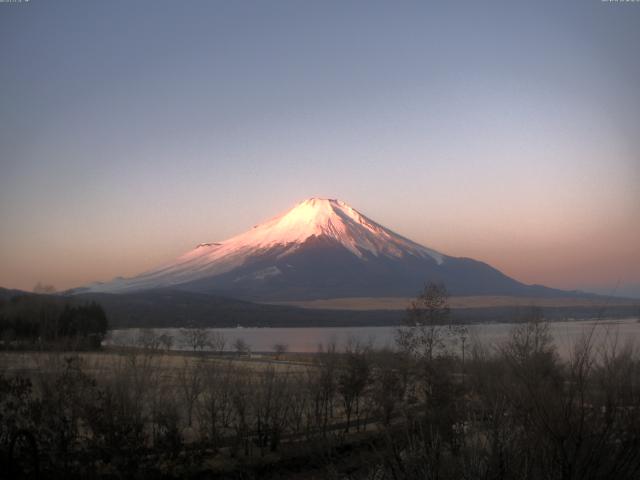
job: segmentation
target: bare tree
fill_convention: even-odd
[[[242,338],[238,338],[233,344],[234,348],[238,355],[246,355],[250,353],[250,348],[246,341]]]
[[[218,448],[220,440],[225,431],[230,428],[233,414],[233,382],[238,374],[237,370],[230,362],[224,365],[214,362],[203,371],[203,389],[198,411],[201,429],[203,436],[210,441],[214,448]]]
[[[306,380],[310,378],[308,370],[292,376],[289,380],[289,398],[288,396],[289,408],[288,413],[289,417],[288,424],[294,433],[301,433],[305,419],[308,420],[312,417],[309,414],[310,399],[309,390],[306,386]],[[308,421],[306,426],[309,426]]]
[[[372,398],[374,405],[382,419],[383,424],[386,426],[390,425],[392,417],[395,411],[401,407],[405,395],[406,383],[404,380],[404,363],[398,354],[388,351],[377,352],[374,368],[372,391]]]
[[[141,329],[138,334],[136,339],[136,343],[139,347],[149,351],[154,352],[158,350],[161,346],[161,340],[159,336],[154,329]]]
[[[281,343],[277,343],[273,346],[273,350],[275,354],[277,360],[280,360],[283,355],[288,351],[288,345]]]
[[[209,332],[209,346],[211,350],[218,354],[222,354],[224,352],[227,342],[227,340],[224,334],[216,331],[217,332]]]
[[[260,373],[258,379],[253,385],[253,391],[250,397],[250,403],[255,433],[261,454],[263,456],[268,445],[271,451],[276,451],[279,445],[288,415],[289,404],[288,399],[288,374],[278,373],[272,365],[265,371]]]
[[[200,328],[186,328],[181,330],[181,335],[185,344],[189,346],[194,352],[198,350],[203,350],[211,344],[210,334],[206,329]]]
[[[549,328],[549,324],[544,319],[542,311],[539,307],[530,307],[524,314],[524,322],[513,328],[507,343],[501,346],[502,354],[506,357],[513,363],[521,365],[526,363],[529,368],[536,366],[540,366],[540,362],[553,362],[557,361],[557,354]]]
[[[231,455],[236,456],[240,447],[243,447],[245,455],[249,455],[249,403],[251,387],[249,380],[252,376],[245,370],[239,369],[233,379],[231,390],[231,400],[233,407],[233,428],[235,432],[235,438],[231,448]]]
[[[325,349],[321,344],[319,351],[316,357],[316,369],[309,371],[308,381],[310,382],[311,390],[314,406],[314,416],[313,420],[316,426],[320,428],[324,437],[326,435],[330,419],[333,417],[334,399],[337,388],[338,357],[336,343],[332,340]]]
[[[447,342],[456,332],[452,329],[450,320],[449,295],[444,285],[431,282],[425,285],[424,289],[409,306],[405,320],[405,327],[399,329],[396,333],[396,342],[401,349],[417,357],[431,360],[436,356],[446,352]]]
[[[203,365],[199,362],[193,362],[184,357],[182,366],[178,371],[178,383],[185,407],[188,427],[192,426],[193,413],[195,405],[203,390]]]
[[[173,344],[173,337],[166,333],[164,333],[159,336],[158,340],[160,344],[160,347],[167,351],[171,350],[171,348]]]
[[[156,357],[152,355],[140,355],[132,353],[118,359],[117,363],[111,365],[111,374],[100,377],[100,393],[94,401],[87,405],[85,422],[91,433],[89,440],[93,446],[102,449],[107,449],[123,459],[125,469],[130,472],[135,472],[138,467],[136,463],[141,446],[147,444],[149,433],[155,438],[157,431],[153,422],[162,403],[159,386],[160,378]]]
[[[506,454],[517,467],[519,476],[533,478],[558,478],[563,480],[612,478],[621,479],[636,478],[640,472],[640,438],[637,434],[640,423],[640,365],[631,347],[618,348],[617,339],[601,345],[601,359],[596,358],[594,351],[595,328],[587,332],[575,345],[568,362],[560,362],[547,325],[536,308],[529,311],[529,321],[513,330],[509,340],[501,350],[506,369],[501,382],[501,391],[507,403],[507,417],[517,422],[510,440],[513,449],[528,450],[520,465],[513,461],[520,458],[505,445]]]
[[[347,344],[344,360],[339,372],[337,388],[342,398],[346,419],[345,432],[349,431],[352,414],[355,409],[356,421],[356,428],[359,429],[360,400],[370,380],[370,367],[368,359],[368,349],[359,344],[357,341],[351,339]]]

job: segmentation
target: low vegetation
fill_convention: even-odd
[[[429,285],[412,306],[407,327],[399,332],[396,350],[375,350],[352,339],[342,350],[327,344],[315,355],[292,355],[283,344],[273,357],[251,358],[248,345],[234,345],[235,354],[223,354],[199,347],[224,341],[192,332],[191,352],[175,353],[155,332],[142,332],[138,350],[99,353],[5,352],[0,363],[0,446],[2,470],[10,476],[36,476],[51,478],[233,478],[440,479],[636,479],[640,474],[640,358],[632,345],[622,345],[614,335],[596,346],[592,331],[575,344],[569,360],[560,360],[543,317],[534,309],[500,346],[488,347],[468,338],[465,328],[450,323],[445,289]]]

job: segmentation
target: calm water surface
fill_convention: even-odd
[[[315,327],[311,328],[213,328],[208,331],[222,333],[226,339],[226,350],[232,351],[234,342],[241,337],[251,348],[252,352],[272,352],[275,344],[286,344],[290,352],[317,352],[320,345],[326,345],[335,342],[340,349],[351,339],[369,343],[378,348],[393,346],[397,327]],[[627,342],[638,342],[640,338],[640,322],[634,318],[615,320],[555,322],[550,324],[550,329],[559,352],[563,356],[568,356],[573,345],[584,335],[593,331],[595,340],[599,344],[606,342],[617,342],[621,345]],[[485,345],[494,346],[504,342],[515,324],[501,324],[468,325],[470,341],[478,341]],[[111,330],[104,344],[118,346],[135,346],[141,329]],[[153,329],[158,334],[167,333],[173,338],[173,349],[184,350],[190,349],[183,340],[180,329]]]

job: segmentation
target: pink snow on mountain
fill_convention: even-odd
[[[171,263],[129,279],[120,278],[107,283],[99,283],[88,286],[90,291],[114,293],[175,285],[227,272],[243,264],[246,259],[275,247],[284,247],[280,259],[293,252],[311,238],[323,237],[336,241],[354,255],[365,260],[368,255],[398,258],[409,255],[424,258],[429,257],[439,264],[443,262],[444,256],[397,234],[366,217],[347,204],[337,199],[311,198],[298,204],[288,211],[252,228],[248,231],[222,242],[200,244]],[[276,275],[281,272],[274,267],[264,275]]]

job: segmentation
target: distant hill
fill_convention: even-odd
[[[139,327],[176,327],[195,326],[218,327],[293,327],[399,325],[406,313],[403,305],[396,309],[362,310],[332,309],[314,309],[280,305],[266,305],[219,296],[178,290],[159,289],[125,294],[86,293],[71,297],[80,301],[94,300],[104,307],[112,328]],[[638,306],[632,304],[607,306],[603,304],[565,306],[559,305],[542,307],[544,315],[550,320],[560,320],[570,318],[608,317],[629,317],[638,314]],[[520,320],[528,305],[506,306],[453,308],[452,315],[454,320],[462,322],[508,322]]]
[[[95,301],[104,308],[109,322],[109,328],[218,327],[299,327],[400,325],[405,314],[405,305],[397,301],[394,309],[386,308],[362,310],[315,308],[304,308],[296,306],[260,304],[216,295],[167,289],[158,289],[124,294],[88,293],[73,295],[47,295],[58,301],[77,305]],[[637,316],[640,312],[637,304],[607,306],[603,304],[565,306],[561,304],[542,306],[545,317],[550,320],[561,320],[569,318],[630,317]],[[471,323],[488,322],[507,322],[518,321],[526,311],[527,305],[498,305],[493,306],[452,308],[452,317],[455,321]],[[39,296],[34,293],[0,288],[0,304],[17,295]]]
[[[131,327],[176,327],[197,326],[220,327],[252,326],[257,327],[281,327],[367,325],[394,324],[400,322],[403,312],[397,311],[380,311],[354,312],[343,310],[313,310],[296,307],[260,304],[214,295],[176,290],[159,289],[125,294],[87,293],[71,296],[75,301],[95,301],[104,307],[112,328]]]
[[[28,295],[33,294],[30,292],[23,291],[21,290],[13,289],[9,289],[1,287],[0,288],[0,300],[7,300],[13,297],[20,295]]]

